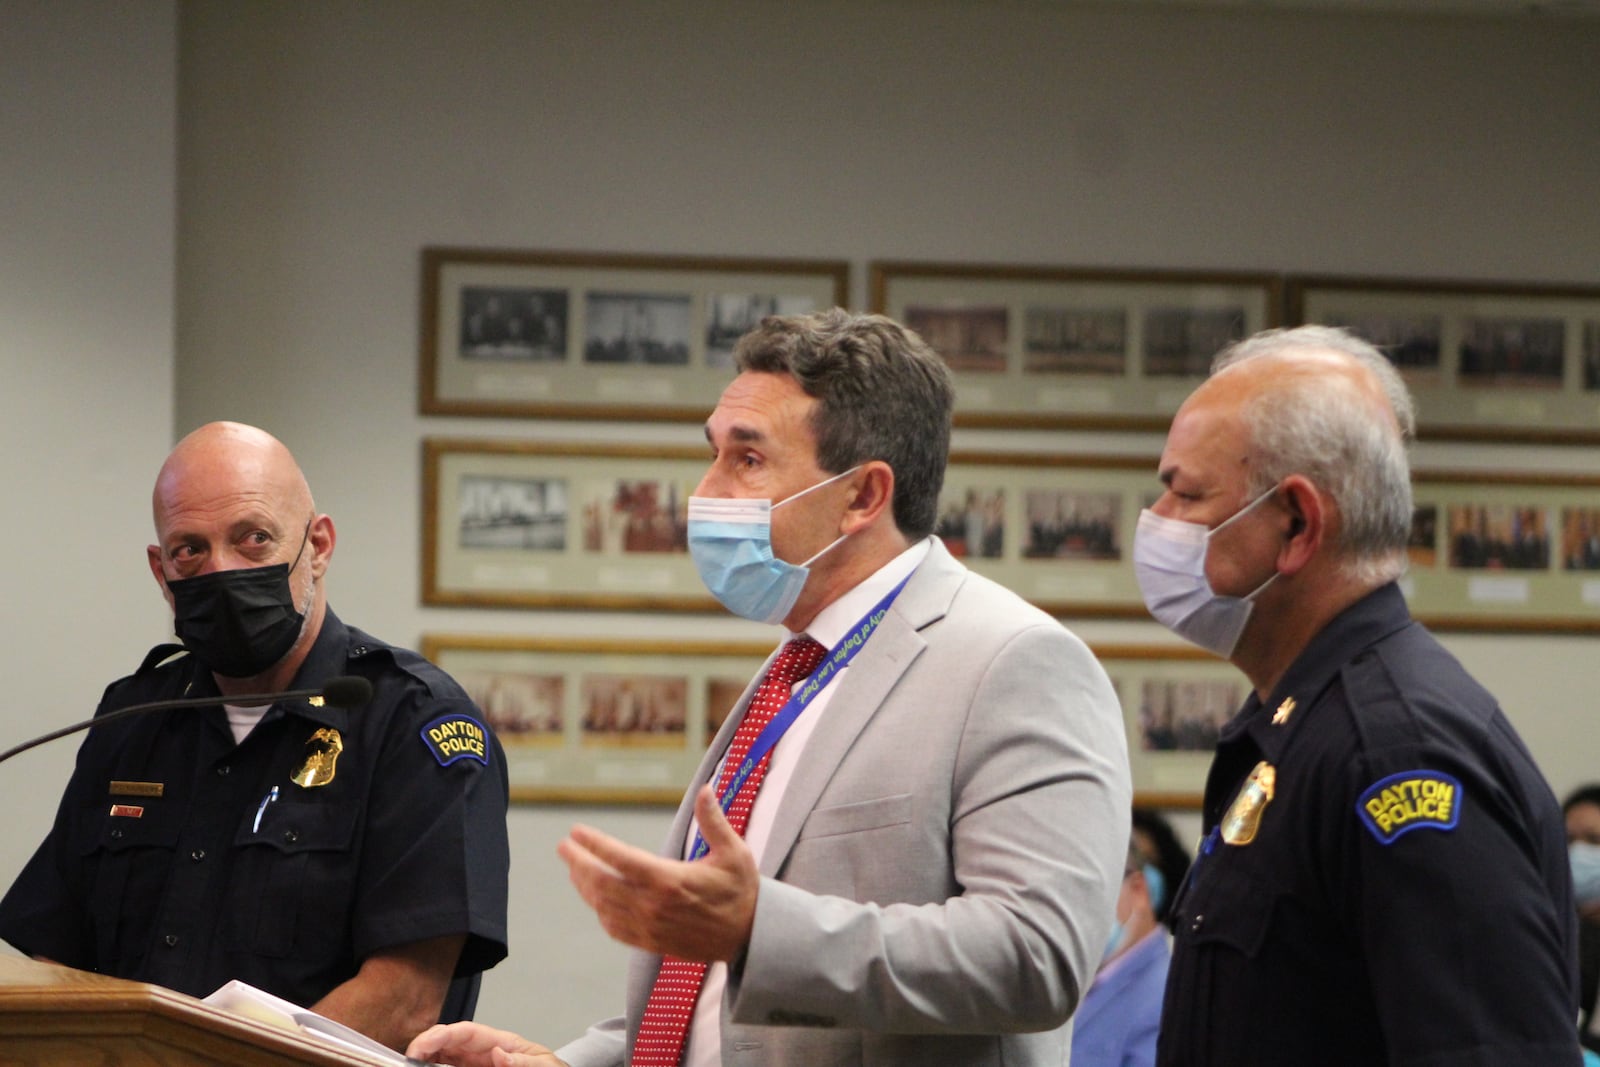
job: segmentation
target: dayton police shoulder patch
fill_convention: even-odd
[[[484,765],[489,763],[488,733],[483,725],[469,716],[453,714],[439,717],[422,728],[420,735],[430,752],[441,766],[447,766],[462,759],[473,759]]]
[[[1355,811],[1380,844],[1388,845],[1404,834],[1419,829],[1453,830],[1458,824],[1463,797],[1459,781],[1452,776],[1431,770],[1414,770],[1389,775],[1367,788],[1358,799]]]

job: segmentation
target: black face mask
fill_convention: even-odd
[[[299,558],[298,552],[294,563],[220,571],[166,582],[173,598],[176,636],[203,664],[224,677],[245,678],[259,675],[280,661],[300,637],[305,616],[295,608],[288,577]]]

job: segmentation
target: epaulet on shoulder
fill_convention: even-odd
[[[186,653],[185,645],[175,643],[165,643],[154,647],[149,651],[137,670],[135,676],[143,675],[180,653]]]

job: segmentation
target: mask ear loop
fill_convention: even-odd
[[[858,464],[852,467],[810,487],[800,491],[781,501],[772,505],[771,510],[773,510],[849,475],[860,469],[863,464]],[[803,562],[796,566],[807,567],[848,538],[849,534],[842,534],[832,542]]]
[[[1253,510],[1263,502],[1276,494],[1280,486],[1275,484],[1231,516],[1207,532],[1208,539]]]
[[[859,470],[863,464],[858,464],[850,468],[813,485],[771,505],[771,510],[775,510],[814,491],[824,487]]]
[[[293,572],[297,566],[300,559],[309,540],[309,529],[315,520],[314,515],[313,518],[309,519],[303,532],[302,544],[299,548],[296,556],[289,566],[289,573]]]
[[[811,564],[848,538],[849,534],[841,534],[838,538],[799,565],[801,567],[809,567]]]

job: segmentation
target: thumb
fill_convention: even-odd
[[[702,787],[696,798],[695,812],[701,834],[710,852],[715,856],[721,848],[721,855],[727,855],[729,847],[738,843],[741,839],[728,820],[718,801],[712,786],[709,782]]]

